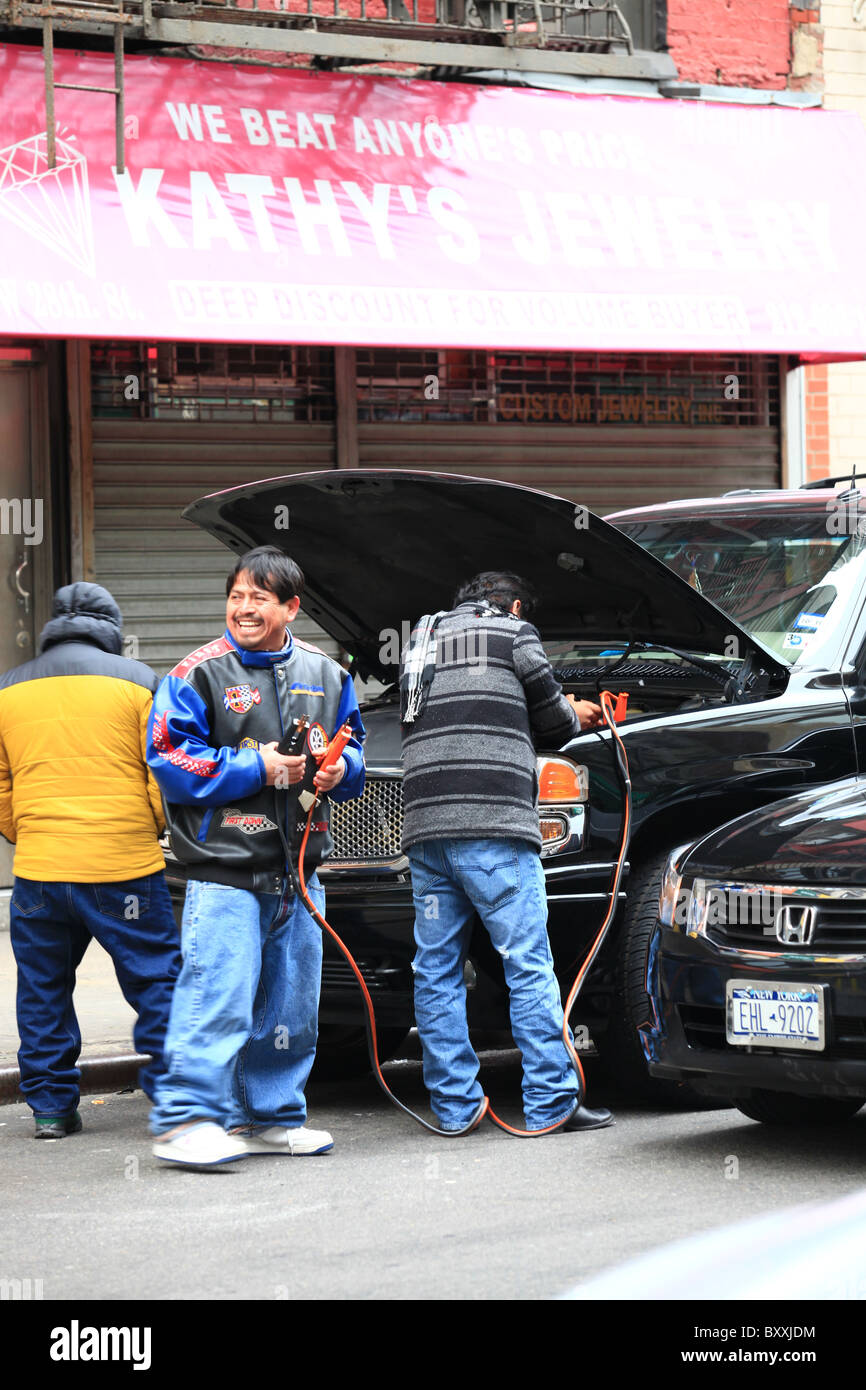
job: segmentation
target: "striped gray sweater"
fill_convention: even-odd
[[[426,706],[414,723],[402,726],[404,778],[403,849],[428,839],[518,838],[541,848],[537,809],[536,748],[555,750],[580,730],[578,717],[563,695],[543,650],[538,632],[531,624],[508,617],[477,616],[474,603],[465,603],[446,615],[437,629],[437,664]]]

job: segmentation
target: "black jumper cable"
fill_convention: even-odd
[[[379,1063],[374,1006],[362,974],[349,949],[313,903],[306,888],[303,863],[314,810],[320,799],[314,793],[302,791],[299,800],[307,816],[296,867],[281,825],[287,864],[295,887],[300,893],[312,917],[334,942],[348,963],[357,981],[364,1001],[366,1034],[372,1069],[378,1084],[391,1103],[431,1134],[454,1139],[472,1132],[486,1116],[503,1131],[515,1137],[539,1137],[561,1130],[569,1116],[548,1127],[534,1130],[521,1129],[507,1124],[492,1110],[488,1097],[484,1095],[471,1121],[460,1130],[442,1130],[414,1112],[396,1097],[385,1080]],[[610,732],[618,770],[623,783],[624,807],[620,847],[610,890],[607,912],[570,989],[564,1008],[563,1041],[578,1079],[578,1105],[586,1095],[585,1077],[580,1058],[574,1047],[569,1027],[569,1018],[584,980],[600,949],[614,915],[630,837],[632,794],[627,755],[617,728],[612,695],[602,690],[599,699],[604,721]],[[319,771],[337,762],[353,731],[347,723],[336,733],[319,762]],[[286,734],[276,750],[286,755],[300,756],[307,734],[309,720],[296,720],[296,732]]]

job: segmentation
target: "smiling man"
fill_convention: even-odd
[[[156,1157],[182,1166],[207,1167],[259,1153],[317,1154],[333,1147],[330,1134],[307,1128],[304,1089],[315,1058],[322,954],[321,931],[295,890],[295,866],[306,821],[297,797],[306,785],[321,794],[303,860],[309,892],[320,913],[325,896],[314,870],[330,852],[328,798],[347,800],[360,795],[364,786],[363,729],[351,677],[319,649],[292,637],[289,629],[299,611],[304,580],[300,568],[279,549],[263,546],[243,555],[227,579],[226,633],[188,656],[160,683],[149,727],[148,760],[164,796],[173,852],[186,869],[188,880],[182,931],[183,969],[174,994],[166,1048],[167,1071],[150,1119]],[[317,773],[311,753],[348,720],[356,733],[333,768]],[[310,722],[303,753],[281,756],[276,745],[301,716]]]

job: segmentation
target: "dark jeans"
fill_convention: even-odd
[[[173,987],[181,966],[179,937],[163,872],[117,883],[34,882],[16,876],[11,901],[10,923],[11,941],[18,969],[17,1014],[19,1037],[20,1090],[36,1116],[65,1114],[78,1107],[80,1074],[77,1064],[82,1039],[72,999],[77,968],[92,938],[110,954],[121,991],[138,1016],[134,1029],[135,1050],[152,1058],[140,1071],[140,1085],[150,1098],[163,1068],[163,1050]]]

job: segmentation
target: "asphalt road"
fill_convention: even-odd
[[[0,1278],[42,1280],[43,1299],[198,1300],[540,1300],[554,1298],[597,1273],[665,1242],[800,1202],[835,1197],[862,1185],[866,1111],[844,1127],[814,1133],[771,1131],[729,1110],[675,1112],[633,1107],[596,1088],[591,1098],[616,1108],[617,1126],[599,1132],[516,1141],[489,1125],[463,1140],[437,1140],[391,1109],[373,1082],[312,1085],[309,1119],[335,1136],[330,1155],[306,1158],[254,1157],[207,1174],[167,1168],[152,1157],[146,1129],[147,1103],[141,1092],[83,1099],[84,1134],[61,1141],[34,1143],[30,1113],[23,1105],[0,1108],[0,1189],[4,1194]],[[519,1071],[515,1052],[484,1053],[483,1081],[501,1113],[518,1123]],[[388,1065],[390,1082],[415,1109],[425,1104],[418,1062],[410,1059]]]

